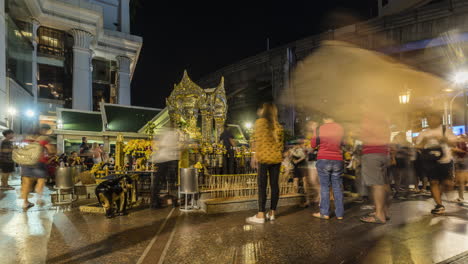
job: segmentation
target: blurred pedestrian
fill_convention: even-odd
[[[408,175],[410,160],[410,144],[407,140],[404,132],[400,132],[392,139],[391,150],[391,171],[393,178],[394,183],[394,187],[397,197],[400,195],[399,193],[406,191],[409,185],[409,173]]]
[[[338,220],[343,219],[344,215],[343,188],[343,179],[344,165],[343,156],[341,148],[342,142],[344,135],[344,130],[342,126],[334,121],[332,117],[326,116],[323,119],[323,125],[318,128],[318,135],[315,135],[311,142],[312,142],[312,148],[319,147],[318,152],[316,165],[320,183],[320,212],[314,213],[312,216],[323,219],[330,219],[330,186],[332,187],[335,206],[335,214]]]
[[[8,180],[11,175],[15,170],[15,166],[12,157],[13,145],[14,131],[9,129],[2,132],[3,136],[5,137],[2,141],[0,145],[0,161],[1,183],[0,190],[14,190],[14,188],[8,184]]]
[[[363,105],[366,116],[363,118],[360,137],[363,144],[362,148],[361,167],[362,180],[364,185],[371,188],[371,192],[372,200],[375,206],[375,211],[367,215],[360,218],[361,221],[366,223],[385,224],[389,216],[388,207],[389,209],[391,198],[391,193],[390,184],[387,173],[389,162],[389,153],[390,133],[389,124],[384,116],[379,114],[374,113],[368,109]]]
[[[452,202],[460,203],[464,203],[464,196],[465,186],[468,181],[468,148],[467,144],[468,139],[466,135],[462,135],[458,138],[456,146],[453,150],[456,155],[455,158],[456,163],[455,172],[455,178],[458,185],[458,197]]]
[[[449,191],[453,186],[453,176],[452,172],[453,168],[453,157],[451,147],[456,141],[456,137],[451,130],[442,125],[442,117],[436,113],[431,113],[427,118],[429,127],[420,133],[417,139],[417,144],[421,151],[422,167],[430,182],[431,194],[436,204],[434,209],[430,211],[433,214],[441,214],[445,213],[445,208],[442,203],[442,193]]]
[[[227,153],[223,155],[223,173],[226,174],[234,174],[234,170],[235,156],[234,147],[236,147],[236,143],[233,135],[229,129],[228,125],[226,123],[224,126],[224,130],[220,136],[220,140],[225,148]]]
[[[315,134],[318,127],[318,122],[314,121],[309,121],[306,126],[307,132],[307,138],[311,140],[308,142],[307,157],[307,169],[308,171],[304,180],[308,182],[307,187],[308,185],[308,191],[306,188],[306,201],[307,205],[314,203],[318,203],[320,199],[320,187],[317,169],[316,166],[318,150],[318,146],[312,147],[311,141]]]
[[[253,142],[252,149],[255,154],[252,160],[252,167],[258,167],[258,203],[259,209],[257,214],[246,219],[249,223],[264,223],[265,219],[270,220],[275,220],[276,214],[276,210],[279,199],[279,176],[281,163],[283,159],[284,139],[284,134],[282,126],[278,123],[278,111],[275,105],[270,103],[264,103],[260,111],[258,111],[260,117],[255,123],[253,137]],[[271,191],[271,202],[270,211],[265,214],[265,210],[267,197],[267,181],[268,177]]]
[[[35,128],[30,135],[25,138],[24,143],[29,144],[38,144],[40,147],[40,153],[39,158],[34,165],[21,165],[22,187],[23,209],[27,209],[35,205],[28,200],[29,194],[35,183],[35,192],[37,195],[37,203],[40,205],[44,204],[42,197],[44,187],[47,174],[46,165],[48,161],[48,156],[52,156],[56,154],[55,147],[50,143],[50,139],[47,135],[51,128],[46,124],[42,124],[39,128]]]
[[[306,158],[307,158],[305,150],[302,145],[302,143],[298,143],[290,150],[291,154],[291,160],[294,166],[293,180],[295,192],[300,194],[300,183],[302,180],[304,193],[307,187],[307,183],[304,177],[307,169],[307,162]]]
[[[167,128],[157,135],[153,144],[153,149],[157,149],[152,153],[152,162],[157,166],[157,173],[156,178],[152,179],[154,183],[152,186],[152,201],[151,208],[155,209],[163,206],[159,198],[159,193],[163,184],[167,184],[169,193],[176,182],[178,169],[178,164],[180,159],[182,143],[180,141],[180,135],[173,124],[171,123],[169,128]],[[172,199],[173,206],[176,206],[175,196],[172,196],[168,194]]]

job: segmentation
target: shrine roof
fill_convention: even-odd
[[[101,104],[101,110],[104,126],[106,131],[125,132],[137,132],[157,115],[162,111],[162,109],[131,106],[118,105],[112,104]]]
[[[102,131],[102,120],[101,113],[99,112],[84,111],[80,111],[69,109],[60,109],[59,114],[59,119],[61,123],[61,129],[64,130],[85,131],[89,131],[98,132]]]

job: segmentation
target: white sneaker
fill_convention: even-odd
[[[275,215],[270,215],[270,213],[267,213],[266,216],[266,220],[273,221],[275,220]]]
[[[251,223],[260,224],[264,224],[265,222],[265,218],[257,218],[257,217],[255,214],[254,216],[246,218],[246,222]]]

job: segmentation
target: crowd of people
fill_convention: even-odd
[[[354,188],[363,198],[367,198],[372,204],[374,211],[361,217],[361,222],[383,224],[389,220],[389,207],[393,198],[404,199],[415,194],[431,195],[435,203],[432,214],[443,214],[445,210],[442,195],[453,188],[455,183],[458,187],[458,198],[448,200],[458,203],[463,203],[465,186],[468,181],[468,136],[462,135],[457,137],[449,128],[443,125],[441,116],[437,113],[427,114],[428,127],[410,142],[405,132],[391,133],[390,125],[385,116],[369,111],[362,118],[359,128],[349,131],[331,116],[323,115],[321,121],[309,121],[305,127],[307,136],[285,149],[284,128],[279,124],[277,108],[274,104],[266,103],[258,111],[259,118],[255,123],[252,138],[252,148],[254,155],[251,160],[251,166],[258,170],[258,213],[247,219],[248,222],[263,223],[267,220],[274,220],[279,199],[279,180],[281,173],[289,175],[296,192],[303,192],[306,198],[303,207],[318,204],[319,210],[311,216],[323,219],[329,219],[333,216],[340,220],[345,218],[343,178],[345,171],[353,171],[357,177]],[[34,185],[37,196],[41,197],[48,174],[47,169],[51,162],[57,162],[67,166],[106,163],[111,159],[98,143],[88,144],[87,138],[83,136],[79,151],[72,151],[69,156],[63,154],[58,156],[47,135],[51,128],[47,125],[41,125],[21,141],[25,144],[33,143],[41,147],[35,164],[19,164],[21,168],[23,205],[25,209],[35,206],[27,200]],[[15,163],[13,159],[14,146],[13,141],[15,135],[12,130],[4,130],[0,148],[1,190],[14,190],[8,183],[9,176],[15,171]],[[172,175],[178,159],[172,154],[180,152],[175,133],[165,133],[166,138],[159,140],[162,149],[153,155],[151,161],[159,165],[161,171]],[[220,138],[228,150],[236,146],[233,135],[226,129]],[[228,151],[225,160],[227,169],[225,173],[229,173],[234,166],[230,160],[234,155]],[[270,209],[266,211],[268,183],[270,185],[271,195]],[[161,205],[155,204],[155,208]]]
[[[246,219],[250,223],[261,223],[275,219],[279,197],[278,174],[289,173],[297,192],[304,191],[306,198],[303,208],[318,202],[319,211],[311,215],[321,219],[329,219],[334,215],[339,221],[345,218],[344,206],[343,175],[345,170],[353,171],[357,177],[354,188],[361,195],[361,199],[367,200],[373,203],[368,208],[374,209],[371,213],[363,215],[360,220],[366,223],[384,224],[390,219],[389,208],[393,198],[403,199],[420,194],[431,195],[435,203],[431,213],[437,215],[446,213],[442,196],[453,189],[455,182],[458,187],[458,197],[454,199],[446,196],[447,200],[460,204],[464,202],[464,193],[468,178],[468,138],[463,135],[457,137],[449,128],[442,124],[442,116],[438,113],[427,113],[428,126],[410,142],[405,132],[391,133],[390,123],[384,115],[369,111],[363,116],[358,129],[348,131],[331,117],[324,115],[321,121],[309,121],[305,128],[309,135],[306,139],[297,141],[292,147],[285,148],[284,131],[278,120],[277,108],[272,104],[264,104],[258,112],[259,118],[255,124],[252,137],[252,148],[255,153],[251,165],[258,168],[258,213]],[[270,209],[266,211],[267,189],[267,178],[270,185],[271,195]],[[334,212],[331,211],[331,199],[334,203]],[[351,146],[345,144],[349,141],[353,142]],[[345,137],[352,134],[352,139]]]
[[[23,209],[28,209],[35,205],[29,201],[30,194],[33,190],[37,197],[37,203],[43,206],[42,194],[47,181],[54,178],[55,168],[59,166],[91,166],[103,162],[110,163],[112,159],[107,154],[103,149],[103,146],[96,143],[88,145],[86,136],[82,138],[79,151],[73,151],[68,155],[65,153],[57,154],[55,145],[51,143],[49,136],[51,129],[50,125],[44,124],[33,128],[28,135],[20,140],[19,145],[25,146],[30,144],[30,148],[24,148],[22,153],[17,155],[19,160],[24,160],[24,164],[20,161],[15,163],[13,155],[15,149],[18,149],[17,142],[15,144],[15,134],[13,130],[9,129],[2,132],[4,138],[0,144],[0,165],[1,181],[0,190],[14,190],[15,188],[9,184],[10,175],[16,171],[16,164],[20,166],[21,182],[21,196],[23,200]],[[33,162],[26,161],[33,160]]]

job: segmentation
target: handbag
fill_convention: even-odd
[[[30,166],[35,165],[38,163],[41,156],[43,152],[43,147],[37,142],[30,142],[25,145],[21,147],[19,147],[13,150],[12,155],[13,161],[20,165],[26,166]]]

